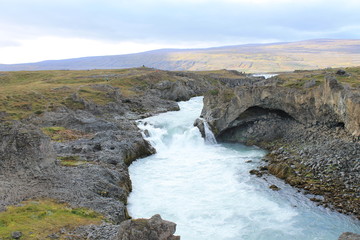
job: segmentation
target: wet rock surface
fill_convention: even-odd
[[[344,233],[340,236],[338,240],[360,240],[360,235],[358,234],[346,232],[347,233]]]

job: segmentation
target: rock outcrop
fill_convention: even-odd
[[[119,239],[180,239],[172,235],[175,231],[175,224],[162,220],[159,216],[155,216],[142,225],[143,220],[124,221],[130,218],[127,212],[126,206],[128,196],[132,189],[131,182],[128,171],[128,167],[134,160],[151,155],[156,151],[148,142],[144,140],[136,124],[136,120],[160,113],[180,109],[176,101],[189,99],[194,96],[201,95],[213,87],[212,83],[206,79],[193,74],[150,71],[151,73],[139,76],[138,82],[146,84],[135,85],[132,90],[138,95],[123,96],[119,88],[104,84],[96,84],[86,85],[84,93],[88,90],[96,92],[99,102],[84,97],[80,92],[72,93],[64,99],[63,104],[51,108],[51,111],[40,112],[20,121],[0,121],[0,211],[4,210],[6,206],[17,204],[24,200],[33,199],[49,198],[68,203],[73,207],[83,207],[90,208],[101,214],[113,223],[118,224],[124,222]],[[108,239],[114,235],[116,225],[106,224],[101,226],[84,227],[74,232],[74,236],[84,236],[84,238]],[[43,133],[44,129],[62,129],[66,132],[75,135],[67,139],[51,139]],[[53,91],[68,91],[68,87],[64,86]],[[2,116],[8,116],[5,112]]]
[[[24,174],[41,175],[41,172],[45,169],[54,168],[56,155],[53,146],[51,145],[49,137],[43,134],[39,129],[32,125],[27,125],[16,122],[9,122],[0,126],[0,175],[6,175],[16,173]]]
[[[119,230],[117,236],[116,240],[180,240],[180,236],[174,236],[176,229],[176,224],[168,221],[163,220],[159,215],[155,215],[149,219],[133,219],[125,221],[120,224]]]
[[[275,84],[270,79],[268,84],[263,86],[243,86],[237,87],[232,91],[228,89],[222,91],[215,97],[209,96],[204,99],[205,106],[202,115],[212,126],[216,133],[220,133],[227,129],[237,126],[244,120],[244,114],[259,115],[252,110],[262,110],[261,115],[264,111],[276,113],[285,114],[289,117],[303,124],[321,124],[329,126],[343,126],[351,134],[356,137],[360,137],[360,92],[345,86],[338,82],[334,76],[326,76],[323,84],[316,87],[310,88],[283,87]]]
[[[251,145],[257,145],[270,151],[266,159],[268,166],[266,171],[284,180],[291,185],[304,189],[306,193],[325,196],[323,200],[315,200],[321,204],[334,208],[341,212],[354,215],[360,218],[360,202],[358,197],[360,182],[358,175],[360,168],[360,145],[359,141],[360,131],[360,91],[356,88],[340,83],[334,75],[327,75],[322,82],[313,81],[309,84],[300,85],[296,83],[291,85],[276,77],[263,81],[256,80],[253,85],[241,84],[234,88],[224,87],[212,94],[211,92],[205,96],[202,116],[210,125],[218,140],[223,141],[239,142]],[[261,171],[255,175],[262,176]]]

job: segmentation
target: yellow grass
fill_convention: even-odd
[[[71,208],[65,204],[60,204],[50,200],[36,200],[32,201],[27,201],[23,202],[18,206],[9,206],[5,212],[0,212],[0,238],[4,240],[11,239],[11,232],[20,231],[23,235],[22,239],[46,239],[47,236],[53,233],[58,233],[63,228],[70,230],[82,225],[99,224],[103,221],[103,217],[91,210],[83,208]]]

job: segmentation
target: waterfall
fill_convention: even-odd
[[[169,112],[138,121],[139,128],[146,132],[146,138],[158,152],[154,155],[135,161],[129,168],[133,188],[128,201],[128,208],[130,215],[134,218],[147,218],[159,213],[164,219],[175,222],[177,226],[176,235],[180,235],[182,240],[332,240],[336,240],[341,233],[347,231],[360,233],[360,222],[348,217],[318,206],[301,193],[284,182],[271,176],[256,177],[249,174],[250,170],[258,168],[266,152],[260,148],[231,143],[207,144],[216,142],[207,124],[204,120],[205,142],[197,128],[193,126],[194,120],[200,116],[203,102],[201,97],[196,97],[187,102],[179,102],[180,111]],[[279,187],[280,191],[274,191],[269,188],[273,184]]]
[[[208,124],[204,119],[203,121],[204,125],[205,141],[206,143],[211,144],[217,144],[216,138],[215,137],[213,133],[210,129]]]

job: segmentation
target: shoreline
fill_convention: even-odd
[[[269,151],[264,161],[267,165],[251,172],[259,177],[266,172],[284,180],[290,185],[304,190],[304,194],[312,194],[311,200],[342,213],[354,216],[360,220],[360,181],[359,177],[360,167],[360,150],[359,131],[360,121],[358,112],[360,108],[360,102],[359,87],[350,87],[348,80],[354,73],[341,70],[326,70],[322,71],[301,71],[290,74],[281,75],[265,80],[255,81],[251,83],[241,83],[224,86],[217,94],[207,94],[204,99],[204,108],[201,116],[208,122],[218,140],[243,143],[247,145],[256,145]],[[310,76],[313,80],[308,81],[302,80]]]

